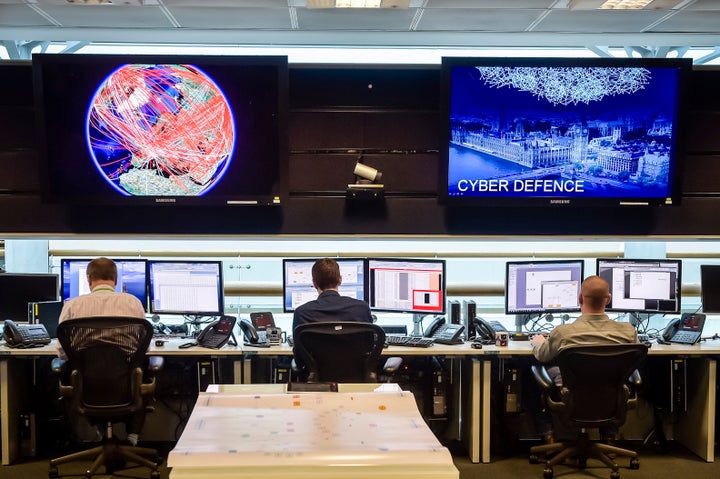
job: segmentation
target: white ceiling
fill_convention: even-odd
[[[114,0],[112,5],[98,5],[96,0],[0,0],[0,42],[19,45],[29,42],[95,42],[318,46],[483,47],[606,47],[610,46],[663,47],[714,47],[720,44],[720,0],[656,0],[643,10],[596,10],[600,0],[410,0],[408,9],[310,9],[305,0]]]

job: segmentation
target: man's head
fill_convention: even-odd
[[[338,263],[334,260],[329,258],[324,258],[316,261],[312,268],[312,277],[315,288],[321,291],[330,290],[337,290],[341,283],[342,279]]]
[[[86,272],[88,282],[91,288],[103,284],[115,286],[117,282],[117,268],[115,263],[111,259],[100,257],[92,260],[88,265]]]
[[[582,282],[579,302],[580,300],[581,308],[583,313],[603,313],[606,306],[610,303],[611,297],[609,290],[609,286],[606,280],[598,276],[589,276]]]

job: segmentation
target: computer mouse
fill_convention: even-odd
[[[471,345],[472,348],[477,349],[482,349],[483,346],[482,343],[478,342],[472,342]]]

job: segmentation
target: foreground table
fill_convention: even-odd
[[[339,392],[286,393],[284,385],[258,385],[218,386],[200,394],[183,434],[168,458],[171,479],[230,478],[321,478],[340,477],[354,479],[378,477],[399,478],[457,479],[459,475],[448,450],[442,446],[425,423],[417,408],[414,396],[408,392],[362,392],[368,385],[341,388]]]

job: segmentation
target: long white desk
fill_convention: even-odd
[[[413,395],[408,392],[360,392],[379,385],[356,385],[355,392],[341,392],[301,393],[286,392],[281,385],[241,385],[212,388],[200,394],[183,434],[167,460],[171,479],[202,479],[215,477],[245,479],[261,477],[270,479],[315,478],[336,478],[362,479],[376,477],[446,479],[457,479],[459,475],[448,450],[442,446],[425,423],[417,408]]]
[[[527,341],[511,341],[507,347],[485,346],[481,349],[472,349],[468,343],[454,346],[438,345],[428,348],[392,346],[384,350],[383,356],[447,356],[457,361],[460,370],[457,382],[460,411],[454,411],[458,419],[460,436],[467,449],[470,460],[476,462],[490,462],[490,431],[492,375],[491,370],[492,360],[532,355],[531,347]],[[688,371],[688,411],[674,426],[674,438],[708,462],[714,461],[717,365],[716,357],[720,354],[720,341],[714,340],[691,346],[653,344],[649,352],[650,356],[685,357],[691,362]],[[18,369],[12,367],[12,358],[21,359],[56,355],[54,343],[41,348],[27,349],[12,349],[0,345],[0,436],[3,465],[11,463],[19,454],[19,423],[16,419],[22,411],[18,391],[27,388],[30,379]],[[150,354],[166,356],[199,356],[232,357],[234,367],[234,384],[251,383],[250,358],[257,356],[286,356],[292,354],[292,348],[286,345],[261,348],[246,346],[226,346],[220,350],[195,347],[184,349],[177,347],[188,340],[172,339],[159,348],[151,344]]]

